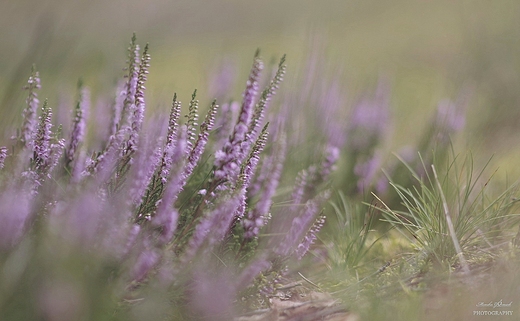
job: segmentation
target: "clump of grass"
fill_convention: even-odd
[[[405,210],[394,210],[385,205],[382,209],[385,220],[397,228],[421,254],[426,256],[428,260],[436,264],[461,267],[465,272],[470,272],[466,257],[478,256],[479,252],[499,245],[510,232],[507,227],[518,221],[516,215],[510,213],[515,203],[513,196],[516,188],[511,187],[495,199],[489,200],[486,190],[489,180],[482,184],[483,169],[475,175],[471,156],[467,156],[462,161],[457,158],[448,161],[444,167],[441,176],[437,173],[436,166],[432,165],[430,170],[424,169],[425,174],[421,177],[409,167],[411,174],[418,185],[414,187],[404,187],[394,183],[390,183],[402,201]],[[458,263],[453,262],[456,257]]]

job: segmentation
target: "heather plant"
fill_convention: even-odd
[[[268,318],[268,313],[299,317],[295,310],[310,306],[305,317],[310,320],[345,311],[362,311],[403,287],[405,294],[417,289],[421,279],[436,266],[443,272],[462,271],[467,275],[483,262],[500,258],[490,254],[496,249],[506,252],[517,220],[513,187],[492,200],[487,190],[484,170],[475,175],[471,159],[449,158],[450,138],[464,127],[467,96],[465,91],[456,102],[442,101],[414,149],[418,157],[398,156],[399,162],[387,161],[387,138],[392,126],[390,79],[381,77],[374,91],[367,90],[360,98],[347,97],[339,73],[329,78],[317,56],[310,59],[307,74],[297,80],[292,90],[279,92],[287,69],[284,55],[276,65],[266,67],[258,51],[254,56],[241,101],[226,100],[232,77],[230,67],[216,73],[210,91],[217,98],[209,102],[200,101],[200,91],[195,90],[185,105],[175,93],[168,114],[147,118],[146,84],[151,61],[149,45],[141,49],[134,35],[129,46],[125,77],[117,86],[112,104],[94,103],[86,83],[78,82],[76,98],[67,128],[56,123],[55,107],[51,100],[39,101],[40,78],[34,66],[27,83],[22,124],[8,145],[0,147],[0,308],[2,319],[91,320],[229,320],[236,316]],[[326,296],[325,300],[298,301],[318,294]],[[279,301],[297,301],[294,306],[280,308]],[[342,306],[322,292],[328,292],[342,300]]]
[[[255,286],[257,279],[263,275],[276,276],[268,283],[259,283],[255,287],[270,286],[285,273],[288,258],[305,256],[325,220],[319,213],[329,194],[320,187],[328,178],[338,157],[338,149],[328,148],[321,164],[313,165],[299,175],[292,195],[286,196],[291,210],[272,211],[272,206],[283,168],[286,152],[285,135],[280,123],[276,139],[271,138],[265,116],[285,73],[285,57],[282,58],[272,79],[263,91],[259,89],[263,63],[257,51],[236,120],[213,100],[199,126],[199,101],[195,90],[190,100],[185,123],[181,122],[182,103],[174,96],[167,124],[143,122],[146,107],[145,86],[151,59],[148,44],[142,51],[134,36],[130,44],[126,80],[118,89],[111,111],[95,109],[111,120],[99,151],[92,148],[101,144],[87,141],[87,114],[91,109],[88,88],[79,82],[77,103],[72,112],[72,124],[68,133],[53,124],[53,108],[47,99],[40,108],[37,91],[40,87],[39,74],[34,70],[28,82],[28,95],[22,127],[11,146],[0,149],[2,210],[2,261],[4,282],[0,291],[0,306],[7,321],[21,318],[70,319],[106,319],[110,309],[120,319],[134,318],[155,303],[147,293],[149,287],[172,298],[158,313],[205,318],[209,316],[228,319],[235,309],[233,302],[244,291]],[[225,292],[222,304],[206,305],[209,296],[218,296]],[[281,240],[276,232],[281,227],[289,230]],[[240,276],[235,280],[228,278],[232,271]],[[65,295],[71,300],[60,303]],[[39,274],[38,266],[47,266]],[[268,224],[276,219],[280,224]],[[143,299],[146,303],[133,305]]]

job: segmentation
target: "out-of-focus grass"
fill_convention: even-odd
[[[45,90],[58,84],[66,91],[74,86],[80,75],[96,94],[112,87],[108,82],[121,74],[119,58],[126,38],[134,31],[151,43],[153,58],[148,93],[150,105],[154,107],[170,98],[174,90],[187,98],[193,89],[204,84],[206,71],[223,56],[231,54],[244,75],[251,53],[259,46],[267,57],[287,53],[290,58],[290,70],[302,64],[310,47],[310,36],[324,39],[330,61],[343,69],[348,78],[348,91],[354,96],[381,73],[389,75],[392,80],[396,127],[393,142],[405,143],[410,140],[410,132],[421,126],[440,98],[453,96],[466,82],[474,86],[475,94],[470,109],[466,143],[473,148],[485,147],[490,152],[503,152],[511,150],[496,143],[503,137],[519,131],[513,119],[520,114],[514,109],[520,102],[515,90],[520,86],[519,39],[520,4],[516,1],[420,1],[402,0],[389,2],[377,1],[268,1],[256,2],[230,1],[75,1],[2,1],[0,13],[0,94],[1,126],[11,124],[14,117],[19,117],[23,100],[20,89],[28,75],[32,62],[37,64],[45,84],[41,97],[49,97],[51,104],[56,103],[57,97]],[[513,166],[504,165],[513,171]]]

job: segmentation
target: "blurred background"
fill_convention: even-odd
[[[323,63],[333,77],[339,75],[348,99],[354,100],[366,90],[374,87],[381,75],[390,80],[393,129],[390,140],[390,148],[415,143],[419,132],[434,112],[439,100],[446,98],[455,99],[463,88],[472,88],[465,130],[456,140],[457,147],[472,150],[483,162],[495,154],[494,168],[500,167],[500,177],[516,180],[520,173],[516,160],[520,157],[520,149],[514,148],[520,141],[520,0],[393,0],[264,0],[260,1],[226,0],[195,1],[191,0],[114,0],[110,1],[90,0],[63,1],[55,0],[3,0],[0,4],[0,125],[3,132],[11,132],[20,121],[26,93],[21,90],[30,74],[32,64],[36,64],[42,80],[41,99],[48,98],[51,106],[69,100],[73,102],[76,84],[80,76],[92,90],[94,103],[102,97],[114,97],[114,86],[124,73],[126,51],[132,32],[136,32],[140,44],[149,43],[152,57],[147,93],[148,108],[166,110],[169,106],[173,92],[178,92],[182,101],[187,102],[196,87],[202,104],[206,105],[212,98],[210,89],[211,76],[219,66],[230,66],[237,75],[228,99],[239,99],[255,49],[260,48],[266,62],[274,61],[287,53],[288,73],[282,91],[298,77],[304,77],[305,66],[310,52],[319,51]]]

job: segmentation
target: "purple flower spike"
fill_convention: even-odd
[[[278,69],[270,83],[264,91],[263,91],[259,101],[255,108],[254,113],[252,116],[252,123],[249,127],[248,132],[246,136],[246,140],[255,139],[258,133],[259,127],[264,119],[264,115],[267,109],[272,98],[276,93],[276,91],[283,80],[286,71],[285,58],[285,54],[281,59],[279,64]],[[248,153],[247,149],[245,152]]]
[[[302,259],[302,258],[308,251],[311,245],[316,241],[317,237],[317,235],[325,223],[326,218],[325,216],[321,216],[316,219],[316,220],[312,226],[307,233],[304,239],[298,246],[296,252],[298,259]]]
[[[140,148],[137,152],[137,166],[134,167],[134,175],[132,187],[130,189],[130,195],[133,203],[138,204],[140,203],[155,172],[161,161],[161,158],[163,154],[162,147],[163,140],[159,136],[154,151],[151,155],[147,155],[149,151],[145,150],[144,148]]]
[[[206,144],[207,144],[210,132],[214,125],[215,121],[215,117],[219,106],[218,106],[214,100],[204,120],[200,127],[200,132],[196,141],[188,157],[188,161],[185,168],[184,174],[184,181],[181,187],[183,187],[189,177],[193,172],[201,157],[205,149]]]
[[[33,159],[37,173],[42,175],[46,174],[48,167],[49,163],[49,159],[51,154],[50,144],[52,123],[51,124],[52,113],[51,109],[48,105],[47,101],[45,101],[43,106],[39,124],[35,137],[34,141],[34,145],[33,149],[34,153]]]
[[[89,99],[89,90],[83,87],[80,91],[80,96],[76,105],[74,118],[72,128],[71,138],[67,149],[65,154],[66,160],[67,165],[73,163],[76,151],[79,145],[83,140],[85,133],[86,128],[86,124],[85,117],[90,104]]]
[[[321,167],[321,173],[320,171],[321,178],[323,181],[327,180],[332,172],[334,171],[336,162],[338,161],[340,155],[340,151],[337,147],[329,145],[326,149],[325,154],[326,155]]]
[[[229,140],[220,151],[215,154],[215,177],[216,181],[225,180],[235,181],[238,177],[240,170],[239,166],[246,156],[245,153],[250,149],[250,142],[245,140],[249,127],[254,107],[254,101],[258,93],[258,83],[263,66],[263,62],[256,55],[253,65],[247,84],[238,120],[233,132]]]
[[[240,205],[242,195],[241,190],[237,190],[232,194],[227,197],[220,197],[220,203],[216,205],[214,209],[210,211],[203,217],[201,221],[196,227],[192,237],[189,242],[187,248],[181,262],[187,263],[192,260],[197,254],[202,245],[206,242],[208,246],[204,249],[209,250],[217,242],[222,240],[226,234],[228,232],[234,218],[234,214]]]
[[[7,148],[5,147],[0,147],[0,169],[4,168],[5,162],[6,157],[7,159]]]
[[[187,140],[185,127],[183,127],[175,152],[172,156],[172,163],[175,164],[175,168],[172,172],[170,176],[162,197],[158,202],[156,213],[153,218],[152,223],[154,226],[162,229],[160,238],[159,239],[159,244],[166,244],[172,240],[177,224],[178,212],[173,206],[181,189],[181,186],[183,179],[182,173],[184,166],[183,156],[187,147]]]
[[[128,48],[129,54],[128,78],[125,89],[126,91],[125,99],[122,110],[121,115],[121,129],[125,128],[126,131],[130,131],[131,125],[132,124],[136,107],[136,102],[135,101],[137,89],[139,73],[140,58],[139,55],[140,48],[136,43],[136,38],[134,33],[129,49]]]
[[[385,81],[381,80],[379,84],[374,98],[365,98],[355,106],[350,118],[351,122],[349,132],[349,144],[353,151],[362,152],[373,147],[382,139],[389,128],[390,121],[389,96],[389,90]]]
[[[230,102],[222,105],[220,109],[221,113],[216,121],[215,128],[217,138],[214,147],[215,151],[220,151],[229,139],[230,135],[232,134],[233,128],[233,122],[237,119],[240,106],[238,102]]]
[[[33,70],[32,75],[30,76],[26,87],[23,87],[29,91],[28,97],[26,98],[27,107],[24,109],[23,114],[24,119],[20,141],[21,140],[25,147],[31,148],[36,130],[37,123],[36,119],[39,103],[38,96],[36,90],[41,88],[40,80],[38,72]]]
[[[189,112],[187,116],[187,120],[186,124],[188,136],[188,147],[186,152],[188,155],[193,148],[196,137],[196,133],[198,124],[197,122],[199,118],[198,112],[199,104],[199,100],[196,99],[197,90],[195,90],[192,95],[192,98],[189,104]]]
[[[145,107],[144,91],[146,89],[144,85],[147,79],[148,69],[150,66],[150,56],[148,52],[148,43],[144,49],[139,68],[137,75],[137,81],[136,85],[134,103],[135,101],[135,107],[132,118],[131,129],[127,150],[135,152],[137,148],[138,142],[139,133],[141,129],[144,117]]]
[[[274,251],[281,256],[286,256],[291,255],[301,241],[304,235],[309,229],[312,223],[319,211],[319,207],[323,201],[329,198],[329,192],[327,191],[321,193],[314,198],[307,201],[304,207],[297,216],[293,218],[291,225],[284,239]]]
[[[267,129],[268,123],[263,129],[250,154],[244,166],[241,171],[239,182],[239,185],[242,190],[240,204],[235,215],[236,218],[243,218],[246,208],[246,199],[247,189],[250,185],[251,180],[254,173],[258,164],[260,158],[260,154],[263,150],[267,141],[268,135]]]
[[[355,169],[354,167],[354,172],[358,178],[357,187],[359,193],[363,193],[368,191],[369,187],[373,184],[376,177],[381,168],[382,164],[382,159],[380,153],[376,152],[374,155],[365,162],[356,164]]]
[[[181,102],[177,100],[177,96],[175,93],[173,100],[169,118],[167,136],[159,172],[160,177],[163,184],[166,183],[169,176],[172,164],[172,156],[175,150],[177,142],[177,134],[179,126],[178,123],[180,117],[181,107]]]
[[[262,188],[258,186],[259,199],[255,207],[249,211],[246,217],[242,222],[245,230],[244,237],[247,238],[252,238],[257,236],[260,230],[264,225],[270,208],[272,204],[272,198],[276,191],[282,172],[286,149],[285,137],[283,137],[279,146],[275,153],[268,158],[272,160],[265,168],[265,172],[259,176],[259,184],[263,184]]]
[[[126,93],[125,86],[124,82],[120,82],[117,87],[115,100],[112,107],[112,112],[110,126],[110,131],[109,135],[112,136],[116,134],[121,124],[121,120],[124,103],[126,99]]]

